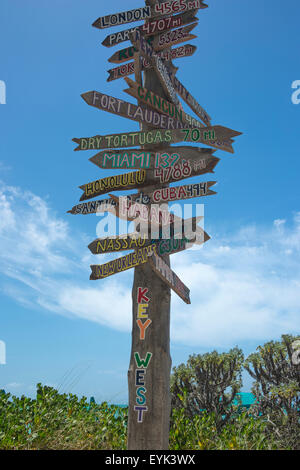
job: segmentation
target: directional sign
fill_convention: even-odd
[[[102,151],[90,158],[90,161],[100,168],[105,169],[135,169],[164,168],[162,169],[173,168],[179,165],[183,165],[184,161],[188,161],[191,168],[197,169],[203,166],[202,158],[209,153],[211,155],[215,152],[211,149],[189,146],[177,147],[166,147],[156,152],[147,150],[136,149],[130,150],[122,149]]]
[[[132,10],[100,17],[93,23],[93,26],[102,29],[137,21],[146,20],[157,17],[157,16],[183,12],[191,10],[208,8],[201,0],[187,1],[189,0],[176,0],[165,2],[160,4],[156,4],[152,7],[148,6]]]
[[[190,166],[189,162],[185,162],[180,166],[165,169],[161,168],[152,170],[142,170],[135,172],[114,176],[107,177],[79,186],[84,192],[79,201],[90,199],[107,193],[111,191],[128,190],[141,187],[151,186],[160,183],[169,183],[195,176],[209,172],[213,172],[214,168],[220,159],[215,157],[211,156],[211,149],[207,149],[207,153],[203,155],[201,165],[196,169]]]
[[[130,95],[138,100],[139,104],[143,103],[148,106],[156,110],[161,113],[175,118],[184,124],[189,127],[197,127],[201,128],[205,127],[204,124],[185,112],[181,106],[177,107],[172,103],[162,97],[147,89],[138,83],[126,77],[125,80],[130,87],[131,88],[123,90]],[[201,119],[206,120],[210,117],[203,111]]]
[[[119,236],[111,237],[99,238],[93,241],[88,247],[92,254],[101,254],[106,253],[117,252],[126,250],[139,249],[152,244],[152,241],[147,237],[145,235],[141,237],[138,233],[135,233],[124,236]]]
[[[183,57],[188,57],[194,54],[196,50],[196,46],[188,44],[183,46],[173,49],[165,51],[165,50],[157,53],[160,57],[167,61],[168,61]],[[124,64],[112,69],[108,70],[109,76],[107,80],[108,82],[130,75],[134,73],[134,62],[131,62]],[[143,57],[141,57],[142,70],[144,70],[152,67],[152,63]],[[131,50],[133,55],[134,49]],[[132,55],[128,60],[134,56]]]
[[[107,47],[111,47],[123,42],[130,41],[129,34],[137,29],[138,29],[146,36],[155,34],[181,27],[185,25],[193,22],[197,20],[194,11],[189,11],[182,14],[174,16],[170,16],[163,18],[159,18],[145,23],[141,26],[136,27],[108,35],[101,44]]]
[[[102,279],[112,275],[135,267],[145,263],[148,261],[148,257],[154,253],[157,245],[153,244],[148,246],[141,248],[127,255],[104,264],[100,265],[90,265],[92,272],[90,276],[90,280]]]
[[[156,110],[160,113],[165,114],[170,117],[174,117],[181,122],[189,126],[198,127],[204,127],[204,124],[198,121],[188,114],[184,112],[183,107],[178,107],[171,103],[167,100],[151,91],[147,90],[146,88],[132,80],[126,77],[125,80],[130,87],[129,89],[125,89],[124,91],[131,96],[137,99],[139,103],[143,103],[148,106]]]
[[[179,101],[177,95],[170,78],[170,71],[163,60],[156,54],[153,48],[146,40],[139,30],[138,30],[130,34],[130,38],[133,44],[142,55],[147,59],[151,59],[152,64],[163,87],[167,95],[174,104],[179,105]]]
[[[211,118],[206,112],[199,104],[196,100],[186,89],[174,74],[170,73],[170,77],[172,81],[174,87],[176,91],[179,95],[190,107],[195,113],[207,126],[210,125]]]
[[[181,239],[182,238],[187,238],[189,242],[194,244],[201,245],[205,242],[207,237],[209,237],[203,230],[202,228],[197,225],[202,218],[202,216],[194,217],[187,219],[183,219],[174,215],[174,222],[166,226],[161,226],[156,228],[155,226],[151,226],[142,223],[138,220],[134,221],[135,229],[139,234],[142,237],[146,235],[151,239],[156,239],[160,240],[163,239],[167,240],[171,238]]]
[[[132,195],[126,197],[126,206],[128,210],[133,203],[151,204],[164,203],[172,201],[189,199],[194,198],[217,194],[216,192],[211,190],[210,187],[217,183],[214,181],[196,183],[187,185],[163,188],[158,189],[150,193],[139,193]],[[67,212],[75,215],[79,214],[83,215],[101,213],[106,212],[110,212],[119,217],[119,198],[115,196],[111,195],[111,199],[91,201],[86,202],[73,206],[73,208]]]
[[[161,257],[153,253],[149,258],[149,263],[156,274],[186,303],[189,304],[191,303],[190,298],[190,291],[187,287],[173,271],[169,267],[163,260]]]
[[[170,202],[178,200],[182,200],[218,194],[216,192],[211,190],[210,187],[216,184],[216,181],[209,181],[207,182],[203,182],[180,186],[161,188],[155,190],[149,193],[148,192],[144,192],[126,196],[124,196],[127,201],[127,208],[129,208],[131,204],[138,202],[144,204],[153,204]],[[111,195],[112,198],[119,207],[119,198],[115,196]]]
[[[196,27],[197,23],[193,23],[193,24],[174,30],[166,32],[152,38],[147,38],[146,40],[152,48],[156,51],[161,51],[172,46],[197,38],[197,36],[189,33]],[[108,60],[110,63],[114,63],[118,64],[126,62],[132,58],[135,52],[139,50],[134,46],[130,46],[114,53]],[[129,36],[133,33],[130,31]]]
[[[150,5],[144,7],[124,12],[108,15],[103,17],[99,17],[93,24],[94,27],[101,29],[128,23],[136,21],[146,20],[152,17],[152,13]]]
[[[74,151],[83,150],[96,150],[112,148],[141,146],[155,144],[166,144],[184,142],[203,143],[207,145],[212,146],[219,141],[226,141],[223,149],[228,152],[234,153],[230,139],[241,134],[241,133],[219,125],[205,127],[201,129],[197,128],[193,129],[191,128],[172,130],[161,129],[118,134],[114,134],[102,136],[98,135],[93,137],[73,138],[73,141],[79,145]]]
[[[102,254],[143,248],[144,247],[156,243],[156,251],[159,256],[174,254],[185,250],[194,244],[187,237],[183,236],[183,238],[174,238],[174,236],[169,239],[162,239],[160,240],[150,239],[145,235],[141,236],[137,233],[132,233],[125,236],[124,235],[120,236],[99,238],[90,243],[88,247],[92,254]],[[203,231],[203,244],[210,239],[209,235]]]
[[[175,129],[185,127],[180,121],[168,118],[166,116],[144,106],[137,106],[133,104],[96,91],[90,91],[81,95],[86,102],[86,103],[99,109],[120,116],[142,123],[149,124],[154,127],[169,129]]]

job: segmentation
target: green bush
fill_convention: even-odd
[[[24,396],[20,398],[6,394],[0,395],[0,449],[83,449],[126,449],[126,442],[127,410],[104,403],[97,405],[93,403],[89,404],[86,398],[79,399],[74,395],[61,395],[53,388],[37,384],[37,398],[33,400]]]

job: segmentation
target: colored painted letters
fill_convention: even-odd
[[[117,273],[133,268],[137,266],[145,263],[148,261],[148,257],[156,251],[156,246],[157,245],[154,244],[141,248],[132,253],[131,253],[126,256],[122,257],[101,265],[90,265],[92,272],[90,276],[90,280],[95,280],[102,279]]]
[[[133,409],[138,412],[137,422],[139,423],[143,422],[143,412],[148,410],[148,406],[144,406],[147,402],[147,395],[146,397],[147,390],[145,386],[146,384],[146,372],[152,357],[152,353],[148,351],[145,357],[141,357],[140,352],[134,352],[134,358],[136,366],[135,374],[136,396],[136,404]],[[148,288],[138,287],[137,292],[137,323],[140,333],[139,340],[144,341],[145,339],[146,331],[152,322],[148,317],[147,310],[149,306],[150,298]],[[145,318],[144,322],[141,318]]]

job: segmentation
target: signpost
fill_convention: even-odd
[[[168,450],[170,415],[170,372],[171,368],[170,345],[170,298],[172,289],[187,305],[191,303],[189,289],[170,268],[170,255],[187,249],[194,244],[203,245],[211,237],[197,224],[202,217],[183,219],[169,212],[168,202],[186,200],[216,194],[211,188],[217,182],[207,181],[169,187],[171,183],[213,172],[220,159],[213,155],[216,148],[233,154],[233,138],[242,133],[223,126],[211,124],[211,118],[177,78],[172,59],[192,56],[196,48],[189,43],[171,50],[171,46],[196,37],[190,33],[197,23],[196,11],[208,7],[202,0],[147,0],[144,7],[99,17],[92,25],[100,30],[133,22],[144,21],[142,25],[107,35],[102,44],[109,48],[130,39],[133,45],[115,53],[109,60],[120,65],[109,70],[108,82],[134,73],[135,81],[126,78],[129,89],[124,90],[138,101],[134,104],[96,91],[85,92],[82,97],[89,105],[110,113],[139,122],[141,128],[137,131],[77,138],[72,139],[78,145],[74,150],[101,150],[89,159],[100,169],[136,170],[126,173],[101,177],[80,187],[83,192],[79,203],[67,212],[82,215],[110,212],[117,217],[133,221],[135,233],[98,238],[88,245],[94,255],[126,251],[130,253],[103,264],[92,264],[90,280],[101,280],[134,267],[134,278],[132,290],[132,340],[128,379],[129,398],[127,450]],[[135,189],[137,193],[120,197],[110,193],[108,199],[88,201],[96,197],[116,191]],[[180,99],[184,101],[201,121],[185,112]],[[194,147],[200,143],[210,148]],[[171,146],[181,142],[189,145]]]

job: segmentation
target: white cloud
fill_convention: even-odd
[[[213,238],[200,249],[195,248],[172,256],[172,268],[191,290],[192,305],[185,304],[172,292],[171,340],[189,345],[200,345],[204,347],[224,347],[248,341],[262,341],[279,337],[282,333],[299,331],[300,290],[300,213],[296,213],[291,225],[284,219],[277,219],[268,228],[254,225],[243,227],[238,231]],[[0,189],[0,270],[4,276],[1,290],[24,305],[45,309],[71,318],[78,317],[122,331],[131,331],[131,289],[133,270],[116,275],[101,281],[89,281],[90,263],[103,263],[116,255],[101,256],[101,259],[89,254],[86,249],[86,235],[70,231],[69,222],[57,216],[44,200],[28,192],[1,184]]]

